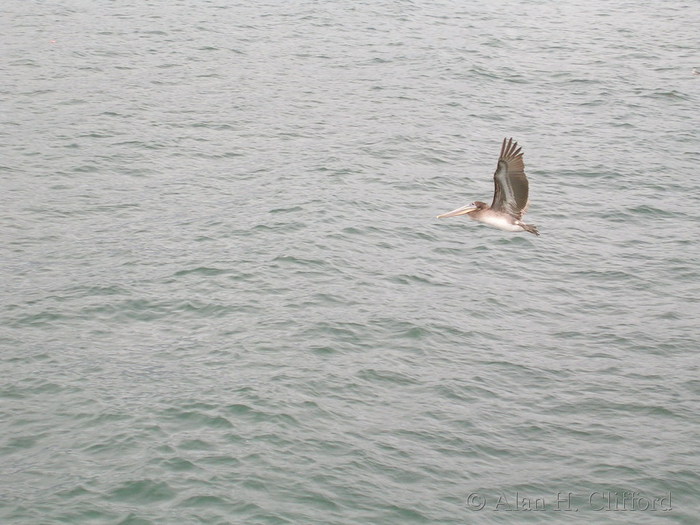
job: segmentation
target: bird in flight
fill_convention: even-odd
[[[495,191],[491,207],[483,202],[477,201],[449,212],[437,216],[437,218],[443,218],[466,215],[472,219],[503,230],[515,232],[525,231],[539,236],[538,228],[520,221],[527,210],[529,204],[528,189],[528,181],[524,171],[523,153],[517,143],[511,138],[503,141],[497,168],[494,174]]]

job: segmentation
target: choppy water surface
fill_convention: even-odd
[[[696,523],[699,508],[700,379],[698,361],[700,96],[700,7],[694,2],[511,1],[273,2],[23,2],[12,0],[2,6],[0,258],[1,269],[0,516],[2,523],[412,524],[521,523]],[[434,216],[476,199],[490,201],[493,171],[503,136],[514,136],[524,148],[532,200],[528,221],[540,226],[541,237],[503,232],[459,218],[437,221]]]

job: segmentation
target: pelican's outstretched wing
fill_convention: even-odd
[[[511,139],[504,139],[496,171],[494,175],[495,189],[493,201],[491,206],[493,210],[507,213],[519,220],[528,208],[528,182],[524,170],[523,154],[520,147]]]

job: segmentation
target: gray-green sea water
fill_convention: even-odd
[[[270,1],[178,0],[173,2],[8,0],[0,12],[0,524],[447,524],[496,523],[697,524],[700,513],[700,210],[700,75],[700,5],[697,1],[505,0]],[[438,220],[434,216],[475,200],[489,201],[501,139],[512,136],[522,145],[531,186],[529,222],[539,226],[542,236],[502,232],[462,218]]]

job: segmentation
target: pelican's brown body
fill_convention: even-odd
[[[503,141],[496,172],[494,174],[495,192],[491,206],[479,201],[438,216],[438,218],[443,218],[466,215],[472,219],[503,230],[517,232],[522,230],[539,236],[537,228],[520,221],[527,209],[529,202],[529,194],[528,181],[524,171],[523,154],[517,144],[510,138]]]

